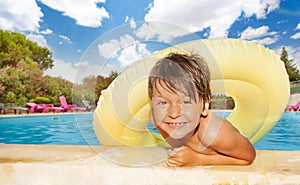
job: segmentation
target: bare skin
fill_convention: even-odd
[[[238,130],[234,127],[226,120],[212,113],[208,108],[208,103],[203,103],[199,97],[195,102],[182,93],[174,93],[165,89],[158,84],[156,89],[153,91],[151,104],[152,108],[150,119],[166,140],[173,148],[168,153],[167,165],[172,167],[179,166],[219,165],[247,165],[252,163],[256,154],[253,146],[246,137],[240,134]]]

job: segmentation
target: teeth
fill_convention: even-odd
[[[170,123],[171,126],[177,126],[175,127],[180,126],[184,125],[184,123]]]

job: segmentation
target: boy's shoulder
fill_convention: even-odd
[[[239,133],[239,131],[226,119],[211,112],[207,117],[202,119],[199,126],[198,132],[198,136],[202,144],[206,145],[207,146],[216,144],[223,141],[224,138],[230,138],[230,135],[234,135]]]

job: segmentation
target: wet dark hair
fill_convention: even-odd
[[[210,75],[207,63],[205,61],[201,56],[194,54],[189,55],[185,54],[171,53],[158,61],[154,66],[151,71],[149,75],[148,84],[148,91],[150,99],[152,99],[153,91],[154,87],[157,91],[157,84],[159,84],[168,91],[174,93],[177,91],[187,95],[196,102],[197,96],[205,102],[209,102],[211,94],[210,85]],[[196,91],[199,94],[195,94]]]

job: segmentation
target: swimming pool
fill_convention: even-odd
[[[100,145],[94,133],[92,124],[93,114],[91,113],[81,113],[79,114],[54,114],[26,116],[0,117],[0,143],[13,144],[49,144],[72,145]]]
[[[72,145],[100,145],[94,133],[92,121],[93,117],[93,113],[81,113],[79,114],[53,114],[25,116],[0,117],[0,143],[13,144],[49,144]],[[291,112],[287,113],[284,113],[279,121],[273,129],[261,140],[255,144],[255,148],[261,150],[300,150],[300,113]]]

